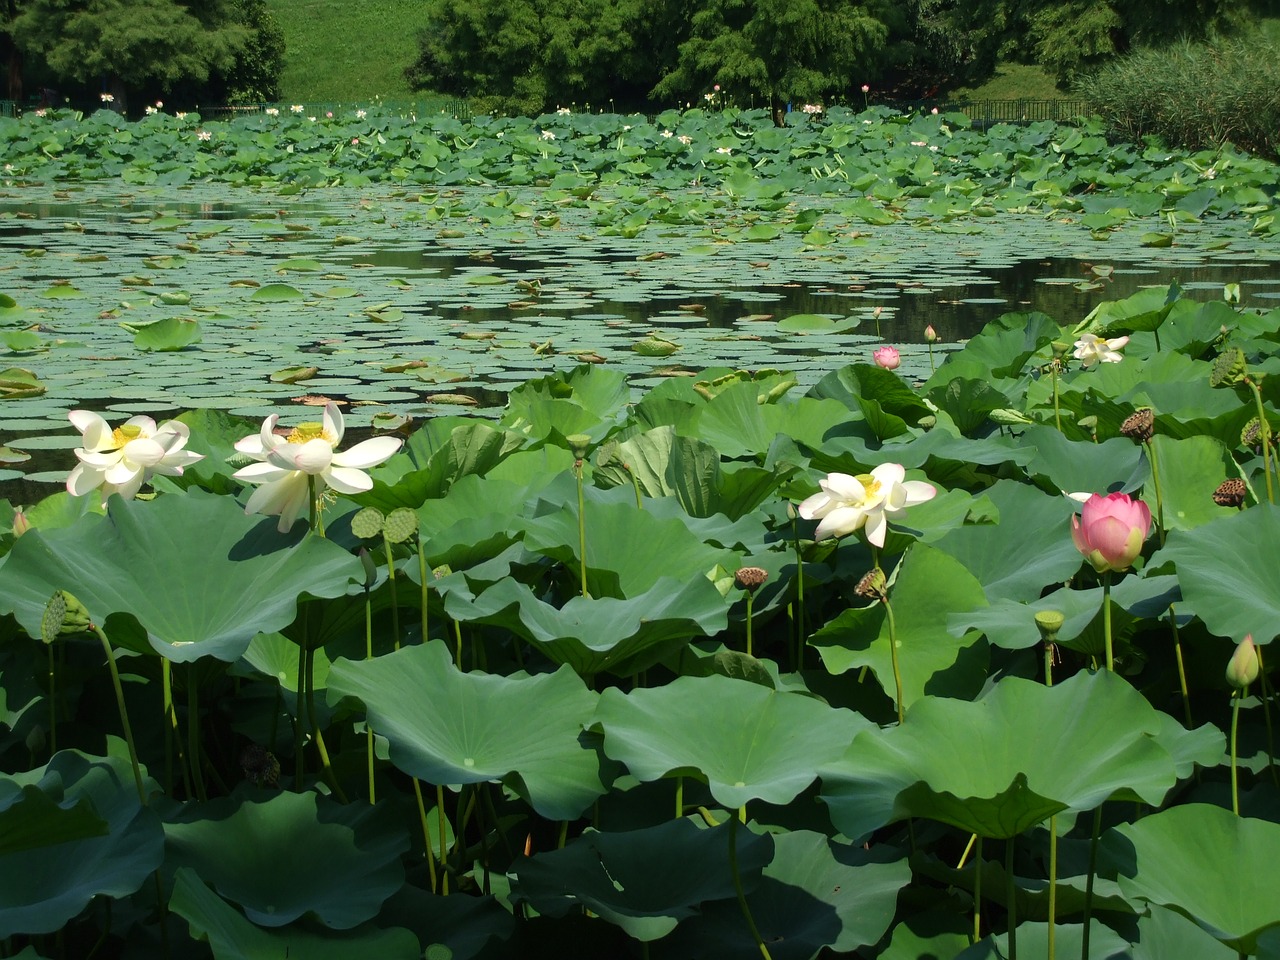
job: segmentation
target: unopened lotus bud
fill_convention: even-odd
[[[1120,426],[1120,433],[1137,443],[1144,443],[1152,438],[1154,431],[1154,411],[1149,408],[1141,408],[1125,419]]]
[[[1065,621],[1065,616],[1063,612],[1056,610],[1038,611],[1034,616],[1035,623],[1040,633],[1043,642],[1047,645],[1055,643],[1057,636]]]
[[[1255,645],[1250,633],[1240,643],[1236,648],[1226,669],[1226,678],[1230,684],[1238,689],[1243,689],[1256,680],[1259,673],[1259,661]]]
[[[1218,505],[1238,508],[1243,505],[1246,495],[1246,487],[1244,481],[1239,478],[1228,478],[1221,483],[1214,492],[1212,496],[1213,501]]]
[[[1241,295],[1240,284],[1235,282],[1223,284],[1223,299],[1227,304],[1235,305],[1240,303]]]
[[[365,576],[364,585],[365,590],[369,590],[377,580],[377,567],[369,551],[362,546],[358,552],[359,558],[363,568]]]
[[[926,343],[934,343],[939,341],[939,337],[936,331],[931,325],[927,325],[924,331],[924,338]]]
[[[881,568],[877,567],[864,574],[855,587],[855,594],[870,599],[887,600],[886,588],[887,582],[884,572]]]
[[[591,440],[590,436],[583,434],[574,434],[566,437],[568,443],[571,451],[577,460],[581,460],[585,459]]]
[[[1054,358],[1058,360],[1062,360],[1072,348],[1071,344],[1061,341],[1053,341],[1051,345]]]
[[[15,508],[12,524],[13,535],[15,539],[20,537],[30,530],[32,526],[22,507]]]
[[[735,574],[735,582],[736,586],[753,594],[768,578],[768,572],[762,568],[751,566],[740,568]]]
[[[41,631],[43,641],[50,645],[59,635],[73,635],[83,633],[91,629],[92,623],[87,610],[75,597],[66,591],[58,590],[49,600],[42,616]]]

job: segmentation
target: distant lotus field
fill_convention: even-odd
[[[1280,798],[1271,644],[1280,623],[1278,168],[1228,147],[1194,155],[1107,140],[1094,124],[972,127],[965,116],[809,110],[778,129],[762,111],[455,119],[353,108],[331,117],[285,106],[222,123],[154,108],[138,121],[55,110],[0,121],[0,737],[0,957],[268,958],[1061,958],[1280,957]]]

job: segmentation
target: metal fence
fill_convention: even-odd
[[[981,99],[946,102],[940,109],[963,112],[970,117],[974,125],[984,129],[996,123],[1027,123],[1041,121],[1065,121],[1087,116],[1091,113],[1087,101],[1080,99],[1022,99],[1008,100]]]
[[[269,109],[277,110],[282,114],[293,112],[315,117],[351,115],[357,110],[366,108],[374,109],[383,114],[390,113],[405,117],[444,114],[466,120],[471,118],[472,112],[467,100],[439,97],[426,97],[415,100],[385,100],[354,102],[310,101],[295,104],[285,103],[262,103],[242,105],[197,106],[197,112],[205,119],[230,119],[234,117],[265,113]]]

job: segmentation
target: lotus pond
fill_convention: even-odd
[[[1276,450],[1275,167],[1235,152],[1185,156],[1151,145],[1110,145],[1090,125],[968,128],[963,118],[864,112],[778,130],[753,113],[507,118],[308,117],[287,111],[223,124],[156,114],[132,124],[106,112],[0,120],[7,186],[0,202],[5,460],[56,451],[0,508],[0,953],[9,957],[883,957],[1280,957],[1280,801],[1267,659],[1280,615]],[[97,490],[21,499],[80,460]],[[128,475],[150,480],[136,498],[102,494]],[[870,362],[885,340],[903,352],[896,370]],[[143,462],[127,459],[151,435],[171,446]],[[1032,281],[1008,273],[1026,260],[1047,267]]]

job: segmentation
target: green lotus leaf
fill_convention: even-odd
[[[706,781],[716,801],[734,809],[755,798],[779,805],[791,802],[814,781],[817,769],[842,755],[857,732],[871,726],[869,721],[857,714],[799,694],[768,689],[757,684],[715,675],[703,677],[680,677],[663,687],[634,689],[628,695],[613,687],[602,693],[593,722],[604,730],[604,752],[624,764],[643,783],[676,774],[697,776]]]
[[[986,837],[1011,838],[1061,811],[1086,811],[1111,798],[1131,798],[1158,806],[1178,778],[1174,759],[1154,739],[1163,729],[1158,712],[1127,682],[1109,672],[1079,673],[1051,687],[1009,676],[976,702],[928,697],[912,705],[902,726],[859,734],[840,761],[821,770],[823,799],[829,804],[834,824],[847,836],[860,837],[886,823],[912,816],[935,819]]]
[[[1141,447],[1126,438],[1117,437],[1098,443],[1070,440],[1052,426],[1037,425],[1027,428],[1022,442],[1036,450],[1036,456],[1024,469],[1029,477],[1046,477],[1048,490],[1069,493],[1105,493],[1119,491],[1133,492],[1149,477],[1149,467]]]
[[[586,907],[640,941],[656,940],[671,932],[681,920],[696,915],[699,903],[736,897],[729,860],[727,823],[710,829],[697,826],[691,819],[677,819],[653,827],[621,833],[587,832],[563,848],[517,861],[512,868],[517,878],[513,899],[527,902],[540,913],[561,916],[571,909]],[[754,888],[774,852],[774,840],[740,828],[734,838],[739,876],[745,888]]]
[[[0,399],[11,400],[25,399],[42,395],[46,392],[46,387],[34,372],[21,368],[11,367],[0,371]]]
[[[410,847],[407,831],[401,824],[367,804],[341,805],[312,793],[279,792],[262,801],[222,798],[180,813],[165,826],[167,863],[189,868],[223,897],[240,904],[249,920],[262,927],[280,927],[306,915],[333,929],[348,930],[377,916],[383,902],[405,882],[400,856]]]
[[[1271,897],[1257,895],[1260,890],[1273,889],[1280,860],[1280,824],[1236,816],[1227,809],[1203,804],[1185,804],[1149,815],[1136,822],[1118,826],[1103,836],[1100,851],[1100,873],[1117,880],[1126,897],[1171,908],[1183,914],[1230,948],[1246,955],[1257,952],[1259,936],[1280,926],[1280,905]]]
[[[27,803],[7,807],[4,826],[17,826],[22,832],[4,844],[8,849],[0,854],[0,936],[53,933],[81,912],[95,896],[126,897],[140,889],[163,858],[163,833],[158,815],[140,802],[128,760],[91,757],[75,751],[59,751],[44,767],[0,779],[0,796],[28,795],[35,789],[63,810],[66,818],[47,839],[29,835],[30,823],[15,823],[15,817],[26,821],[27,813],[42,817],[51,812],[43,801],[17,814]],[[149,779],[145,785],[150,792],[159,788]],[[99,830],[89,818],[105,826]]]
[[[1047,346],[1062,335],[1061,327],[1051,318],[1040,312],[1006,314],[988,324],[959,351],[948,354],[945,361],[925,385],[926,390],[946,385],[956,378],[984,380],[1014,400],[1019,398],[1026,385],[1017,383],[1028,363],[1034,357],[1037,363],[1047,362],[1052,355]]]
[[[1227,475],[1236,476],[1236,469],[1226,448],[1220,440],[1206,436],[1196,436],[1178,440],[1156,434],[1151,440],[1158,466],[1161,499],[1157,500],[1154,482],[1150,481],[1144,488],[1144,499],[1150,506],[1156,519],[1157,503],[1161,506],[1166,530],[1193,530],[1214,519],[1231,515],[1236,510],[1215,504],[1212,494]]]
[[[20,787],[12,781],[0,780],[0,858],[31,849],[106,835],[108,831],[108,824],[95,813],[91,802],[84,796],[72,803],[59,803],[37,786],[29,784]]]
[[[297,383],[314,378],[319,373],[319,368],[315,366],[305,366],[300,365],[282,368],[271,374],[270,381],[280,383]]]
[[[491,955],[489,948],[494,940],[510,940],[516,929],[516,919],[494,896],[458,895],[433,895],[411,884],[407,884],[384,905],[378,921],[385,926],[396,925],[412,931],[425,946],[423,960],[449,957],[453,960],[468,960],[473,957]]]
[[[678,436],[672,426],[662,426],[634,435],[612,449],[606,462],[600,460],[603,449],[597,452],[597,464],[594,474],[595,483],[600,486],[635,485],[648,497],[675,496],[690,515],[707,516],[713,512],[712,505],[720,476],[720,454],[715,448],[694,438]]]
[[[1091,923],[1088,956],[1100,960],[1130,960],[1130,945],[1117,933],[1094,919]],[[955,955],[954,960],[1007,960],[1010,956],[1008,933],[991,934]],[[1048,927],[1046,923],[1026,922],[1018,925],[1016,939],[1018,954],[1022,956],[1048,956]],[[1082,956],[1083,924],[1060,924],[1055,925],[1054,938],[1056,955],[1067,957]]]
[[[821,314],[794,314],[779,321],[776,328],[781,332],[812,333],[821,333],[834,334],[856,327],[859,322],[857,317],[849,317],[837,319]]]
[[[911,880],[911,871],[905,859],[895,859],[897,852],[874,848],[868,850],[836,842],[819,833],[798,830],[774,836],[774,855],[761,880],[745,897],[754,921],[774,960],[810,960],[829,951],[850,956],[859,947],[874,944],[887,932],[894,918],[899,893]],[[671,939],[688,955],[715,960],[733,960],[752,955],[755,944],[738,903],[725,900],[705,904],[699,915],[682,924]]]
[[[1171,562],[1176,570],[1184,603],[1180,608],[1196,614],[1213,635],[1238,640],[1251,633],[1257,643],[1267,643],[1280,633],[1280,567],[1271,555],[1275,544],[1280,543],[1280,508],[1266,503],[1207,522],[1192,531],[1172,530],[1165,547],[1155,552],[1148,564],[1149,570],[1158,571]]]
[[[761,402],[759,386],[753,382],[733,383],[712,398],[701,411],[692,425],[693,432],[702,440],[712,445],[725,457],[757,457],[769,448],[779,433],[798,442],[818,447],[829,430],[854,418],[848,407],[836,400],[801,396],[792,401]]]
[[[299,290],[289,284],[279,283],[269,283],[257,288],[249,298],[255,302],[276,303],[303,300],[305,295]]]
[[[294,257],[280,261],[275,268],[278,273],[293,272],[318,272],[326,269],[324,264],[315,259]]]
[[[919,543],[911,548],[898,570],[895,584],[891,588],[904,707],[910,706],[928,695],[973,696],[981,687],[987,659],[986,645],[975,631],[958,638],[948,631],[948,617],[987,606],[980,583],[956,560],[941,551]],[[889,626],[882,603],[866,607],[851,607],[827,622],[811,639],[830,673],[843,673],[859,667],[871,667],[877,681],[891,698],[896,694],[889,640]]]
[[[536,440],[558,434],[561,439],[577,433],[589,434],[595,440],[602,438],[622,415],[630,397],[630,387],[622,374],[585,364],[565,374],[557,374],[526,382],[510,392],[507,409],[501,421],[507,428]]]
[[[1047,586],[1062,583],[1079,570],[1081,557],[1070,536],[1071,502],[1065,497],[1048,495],[1029,485],[1003,479],[984,491],[999,511],[1000,522],[996,524],[966,524],[932,542],[932,546],[955,558],[980,582],[989,602],[1037,596]]]
[[[350,696],[364,702],[371,724],[390,744],[390,760],[403,771],[429,783],[452,785],[502,780],[545,818],[574,819],[606,790],[600,781],[599,758],[578,740],[594,709],[596,698],[569,669],[531,677],[509,677],[457,671],[445,643],[429,642],[361,663],[340,659],[331,666],[328,681],[329,703]]]
[[[300,595],[327,597],[344,596],[349,581],[364,582],[359,560],[332,542],[303,534],[280,535],[273,520],[247,516],[233,500],[194,489],[181,496],[162,496],[151,502],[108,499],[108,516],[88,518],[58,530],[36,529],[19,539],[0,567],[0,608],[11,612],[30,634],[37,637],[45,604],[54,590],[65,589],[77,597],[99,624],[116,611],[134,615],[145,630],[152,649],[173,662],[188,662],[207,655],[231,662],[241,656],[256,633],[282,629],[294,620]]]
[[[422,954],[421,944],[410,931],[401,928],[381,929],[370,927],[340,933],[292,928],[265,929],[253,923],[209,888],[190,867],[181,867],[176,872],[169,908],[188,922],[193,938],[208,941],[215,957],[221,960],[261,960],[268,957],[305,957],[309,960],[346,960],[354,956],[374,956],[388,960],[418,960]]]
[[[202,330],[199,322],[191,319],[175,317],[167,317],[147,324],[131,327],[135,331],[134,344],[140,349],[146,351],[176,351],[200,342],[202,338]]]
[[[455,483],[468,476],[484,476],[523,443],[519,436],[482,421],[467,421],[456,418],[437,418],[413,434],[405,445],[402,456],[395,457],[375,476],[373,489],[359,498],[359,502],[388,511],[403,506],[416,508],[446,495]]]
[[[701,574],[688,578],[659,577],[648,590],[623,598],[574,596],[558,607],[539,598],[530,587],[509,577],[478,587],[469,583],[473,574],[479,583],[492,576],[480,567],[436,584],[445,601],[445,612],[455,620],[503,627],[539,648],[553,662],[567,665],[586,678],[603,672],[627,677],[678,651],[693,638],[714,635],[727,625],[728,604],[714,584]]]
[[[0,341],[8,351],[16,353],[27,352],[43,349],[47,346],[43,338],[37,333],[31,330],[0,331]]]
[[[45,299],[56,300],[84,298],[87,294],[83,291],[69,284],[55,284],[37,295]]]

